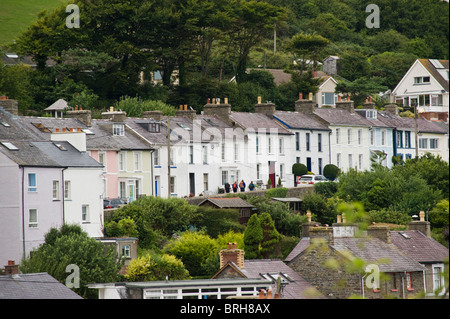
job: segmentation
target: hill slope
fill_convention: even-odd
[[[0,46],[12,43],[14,39],[32,23],[36,20],[39,12],[43,10],[51,10],[59,6],[68,1],[66,0],[1,0],[0,21]]]

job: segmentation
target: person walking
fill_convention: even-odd
[[[252,180],[249,185],[249,190],[252,191],[254,190],[255,186]]]
[[[237,181],[235,181],[232,186],[233,192],[236,193],[238,188]]]
[[[245,189],[246,185],[244,181],[242,179],[240,183],[239,182],[239,187],[241,192],[245,192]]]
[[[225,184],[225,189],[226,193],[230,193],[230,185],[227,181]]]

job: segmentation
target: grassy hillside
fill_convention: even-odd
[[[32,23],[36,20],[38,13],[43,10],[51,10],[68,1],[66,0],[1,0],[0,11],[0,46],[12,43],[14,39]]]

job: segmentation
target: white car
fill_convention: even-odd
[[[322,182],[328,182],[329,180],[322,175],[302,175],[299,180],[298,183],[300,185],[309,185]]]

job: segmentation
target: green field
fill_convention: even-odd
[[[67,3],[67,0],[0,0],[0,46],[10,44],[31,24],[36,20],[39,12],[43,10],[51,10],[59,6],[64,3]]]

